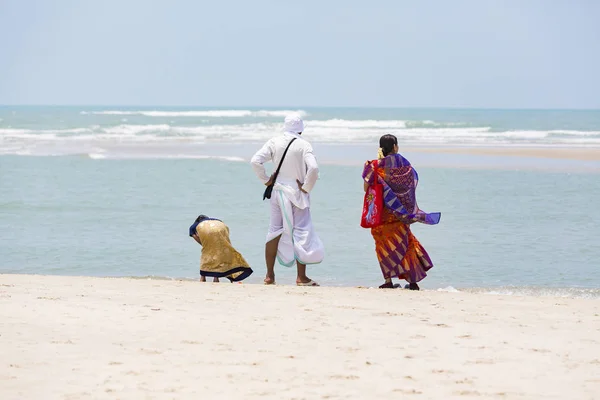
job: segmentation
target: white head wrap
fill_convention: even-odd
[[[284,126],[284,131],[298,134],[304,131],[305,125],[300,115],[293,113],[295,114],[290,114],[285,117]]]

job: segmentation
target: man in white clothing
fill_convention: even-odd
[[[301,286],[319,286],[306,276],[306,265],[321,263],[324,257],[324,246],[313,228],[310,212],[310,193],[318,178],[318,167],[311,145],[300,136],[305,128],[300,115],[292,114],[285,117],[284,134],[271,139],[252,157],[251,164],[259,179],[267,186],[272,183],[273,175],[267,176],[264,166],[265,162],[272,161],[275,167],[280,163],[286,149],[292,140],[296,139],[289,147],[274,185],[270,203],[271,209],[270,224],[265,247],[265,257],[267,269],[265,284],[275,284],[274,266],[276,258],[282,265],[290,267],[296,262],[298,272],[296,283]]]

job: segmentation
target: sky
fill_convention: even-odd
[[[524,108],[600,108],[600,1],[590,0],[368,0],[296,0],[0,0],[0,105],[131,105],[265,107],[305,106]]]

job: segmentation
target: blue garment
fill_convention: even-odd
[[[195,223],[190,226],[189,231],[189,236],[191,237],[196,234],[196,229],[199,224],[205,221],[210,220],[222,221],[218,219],[207,217],[209,216],[202,215],[201,216],[200,215]]]

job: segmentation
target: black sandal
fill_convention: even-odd
[[[380,289],[392,289],[394,288],[394,284],[391,282],[387,282],[379,286]]]

